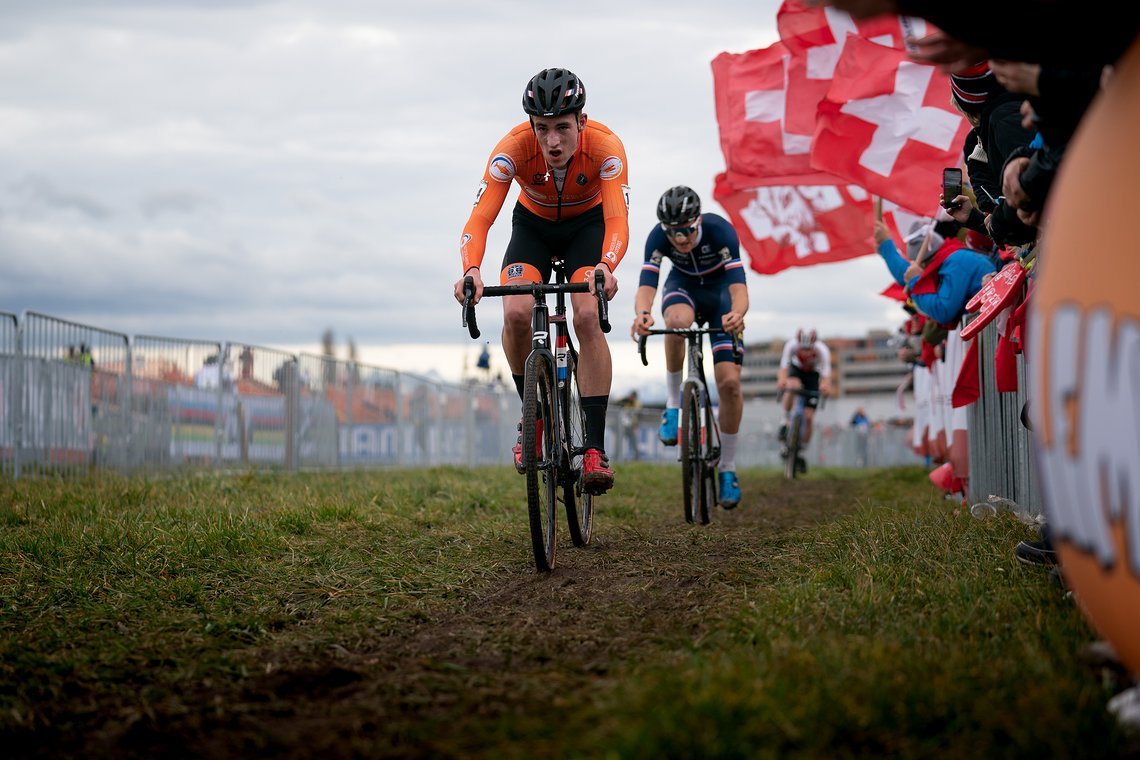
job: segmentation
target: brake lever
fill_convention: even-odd
[[[472,277],[468,276],[464,278],[463,325],[468,328],[471,338],[475,339],[479,338],[481,334],[476,322],[474,296],[475,289]]]
[[[644,366],[648,366],[646,351],[647,335],[639,335],[638,337],[639,351],[642,363]]]
[[[598,312],[600,325],[603,333],[609,333],[612,328],[608,319],[608,303],[605,296],[604,288],[605,280],[604,273],[599,269],[595,267],[594,274],[595,294],[598,300]]]

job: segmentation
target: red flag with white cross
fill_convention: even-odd
[[[753,180],[774,176],[806,175],[815,173],[810,164],[811,128],[799,134],[789,132],[784,125],[787,67],[791,56],[782,44],[776,43],[769,47],[738,54],[721,52],[712,62],[716,110],[722,150],[728,172],[735,184],[746,186]]]
[[[857,37],[848,37],[827,95],[819,107],[810,163],[816,169],[838,175],[874,193],[921,213],[932,215],[938,208],[942,168],[961,164],[961,149],[971,125],[951,106],[949,78],[934,67],[909,61],[905,51],[887,48]]]
[[[845,12],[834,8],[807,6],[803,0],[785,0],[777,14],[777,25],[782,41],[792,56],[788,72],[788,102],[786,124],[789,131],[813,134],[818,104],[826,97],[837,65],[849,35],[863,38],[884,46],[903,49],[908,39],[916,39],[927,35],[933,28],[922,19],[888,14],[865,19],[855,19]]]

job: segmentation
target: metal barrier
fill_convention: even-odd
[[[970,474],[967,497],[971,503],[986,502],[992,496],[1015,503],[1018,511],[1035,515],[1041,512],[1042,501],[1036,477],[1031,434],[1021,422],[1021,412],[1027,400],[1026,389],[1028,378],[1023,355],[1016,356],[1019,381],[1017,392],[998,392],[993,358],[999,337],[996,320],[978,333],[980,396],[968,409],[969,451]]]
[[[23,393],[21,380],[24,374],[17,315],[0,312],[0,472],[10,471],[18,476],[20,471],[19,445],[22,427]]]
[[[17,477],[31,473],[72,474],[98,469],[165,472],[181,468],[269,467],[289,470],[369,466],[491,465],[509,463],[520,412],[516,390],[501,383],[452,384],[388,369],[242,343],[124,335],[29,311],[21,318],[0,311],[0,472]],[[1025,393],[997,393],[991,361],[980,361],[982,396],[970,409],[970,500],[983,501],[992,494],[1014,502],[1026,511],[1039,512],[1028,432],[1019,420]],[[817,418],[816,431],[805,457],[814,466],[883,467],[920,462],[909,446],[910,428],[887,424],[856,429]],[[677,461],[677,447],[666,447],[656,438],[661,410],[610,405],[605,446],[615,461]],[[738,467],[781,465],[776,431],[783,413],[769,401],[746,405],[736,456]],[[981,356],[991,358],[998,335],[992,324],[979,334]]]
[[[124,335],[33,312],[25,312],[20,329],[20,353],[23,365],[19,382],[22,386],[19,417],[21,426],[15,444],[19,470],[42,469],[65,474],[86,471],[94,467],[123,469],[129,466],[130,426],[129,338]]]

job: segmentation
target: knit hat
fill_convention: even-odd
[[[915,261],[928,234],[930,239],[926,252],[928,256],[942,246],[944,239],[940,234],[932,229],[934,221],[919,219],[914,221],[904,239],[907,249],[908,260]]]
[[[960,108],[967,111],[976,111],[985,101],[990,94],[1000,89],[987,61],[983,61],[950,76],[952,96]]]

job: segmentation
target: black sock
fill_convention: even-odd
[[[608,404],[608,395],[581,397],[580,402],[585,418],[584,444],[586,448],[596,448],[604,452],[606,415]]]
[[[524,398],[525,376],[512,373],[512,378],[516,386],[518,394],[521,400]]]

